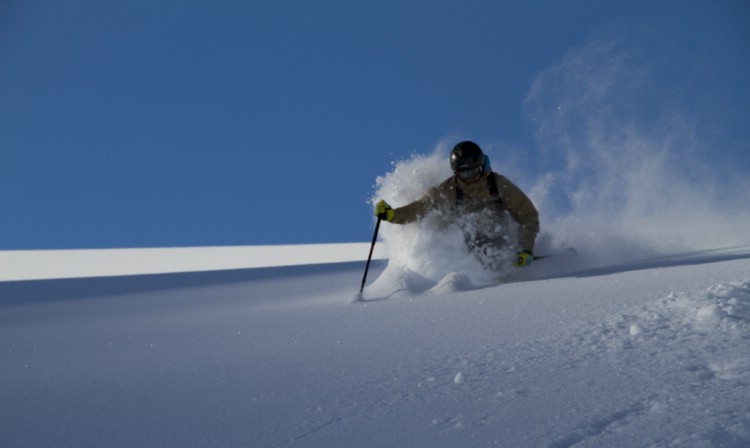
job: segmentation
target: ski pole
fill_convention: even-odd
[[[362,281],[360,290],[360,294],[362,293],[365,285],[368,272],[373,252],[378,234],[379,228],[382,218],[378,217],[376,224],[372,241],[364,273]]]
[[[562,252],[546,254],[544,255],[539,255],[533,256],[534,261],[535,260],[539,260],[553,257],[557,257],[567,255],[577,255],[577,251],[574,247],[569,247]]]

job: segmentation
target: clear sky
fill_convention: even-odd
[[[505,156],[524,165],[522,186],[554,168],[555,154],[569,144],[562,133],[550,140],[548,130],[557,122],[543,110],[559,107],[554,96],[542,101],[537,94],[554,84],[575,96],[591,60],[583,59],[574,80],[556,70],[594,42],[610,48],[591,57],[622,61],[610,66],[629,73],[608,89],[607,104],[621,105],[631,125],[653,126],[667,115],[679,116],[696,142],[712,142],[691,155],[742,171],[750,168],[750,3],[741,0],[619,1],[314,1],[194,1],[6,0],[0,6],[0,249],[89,248],[276,244],[368,241],[372,234],[371,202],[377,179],[410,154],[429,154],[440,143],[472,139],[493,150],[493,166],[501,172]],[[579,92],[584,99],[600,86],[592,82]],[[595,74],[605,72],[600,59]]]

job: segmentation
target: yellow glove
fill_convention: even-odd
[[[376,204],[375,211],[375,216],[381,219],[388,221],[392,221],[394,217],[394,211],[388,203],[382,200]]]
[[[530,265],[534,259],[533,255],[531,251],[524,250],[517,253],[516,256],[515,266],[520,267],[524,267]]]

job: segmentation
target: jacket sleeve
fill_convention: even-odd
[[[413,202],[398,208],[394,208],[394,217],[391,223],[402,224],[406,224],[414,222],[418,220],[424,216],[435,207],[435,202],[434,198],[435,192],[431,190],[425,196]]]
[[[414,222],[420,219],[426,215],[431,211],[443,207],[450,202],[451,197],[455,198],[455,192],[453,186],[452,177],[434,187],[430,188],[426,194],[421,198],[409,204],[394,209],[394,219],[390,222],[398,224],[406,224]]]
[[[503,199],[506,208],[513,219],[518,223],[520,228],[519,241],[522,250],[526,250],[533,251],[535,243],[536,237],[540,229],[538,212],[533,204],[523,191],[506,178],[498,176]]]

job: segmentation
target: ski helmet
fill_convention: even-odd
[[[455,174],[465,180],[477,177],[482,173],[485,161],[485,157],[480,147],[475,143],[471,141],[463,141],[454,146],[450,158],[451,168]]]

